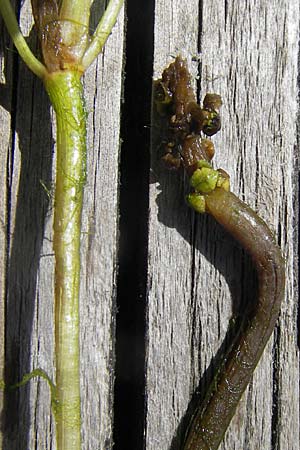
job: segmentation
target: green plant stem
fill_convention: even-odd
[[[57,439],[57,448],[65,450],[77,450],[81,449],[80,436],[80,428],[81,424],[80,411],[79,345],[79,296],[80,274],[80,244],[81,222],[83,192],[86,176],[86,116],[83,103],[82,86],[79,73],[63,71],[50,74],[45,80],[45,86],[56,113],[57,127],[57,157],[54,226],[54,236],[53,241],[56,262],[55,273],[55,333],[56,377],[57,401],[55,411]]]
[[[80,79],[82,73],[97,56],[102,49],[117,19],[118,14],[123,4],[123,0],[110,0],[106,10],[88,46],[89,38],[88,30],[90,7],[93,0],[62,0],[56,10],[56,2],[32,0],[32,6],[37,28],[39,33],[45,66],[34,57],[21,34],[18,24],[9,0],[0,0],[0,9],[9,32],[20,55],[31,70],[43,80],[56,114],[57,126],[57,156],[53,246],[56,260],[55,271],[55,334],[56,384],[50,383],[53,411],[56,423],[57,450],[81,450],[80,382],[79,325],[80,252],[81,221],[83,193],[86,177],[86,116],[84,108],[82,85]],[[35,371],[24,378],[26,382],[33,376],[43,374]]]
[[[110,0],[108,5],[98,25],[92,38],[91,42],[86,50],[82,59],[82,66],[86,69],[93,61],[101,51],[116,22],[118,16],[121,8],[123,6],[124,0]]]
[[[44,77],[47,71],[45,66],[34,56],[27,44],[20,30],[17,22],[16,17],[9,0],[0,0],[0,11],[6,25],[8,31],[18,52],[23,60],[32,71],[36,75],[40,78]]]

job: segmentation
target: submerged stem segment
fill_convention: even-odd
[[[234,346],[226,356],[223,367],[216,376],[204,402],[197,410],[194,417],[183,450],[213,450],[217,449],[234,414],[239,401],[243,393],[251,379],[255,368],[261,356],[265,346],[273,330],[279,314],[281,301],[283,297],[285,280],[284,269],[284,262],[279,249],[267,225],[254,211],[233,194],[217,187],[214,191],[205,196],[206,209],[242,246],[251,255],[258,274],[258,298],[251,307],[247,321]]]
[[[56,113],[57,125],[57,158],[53,245],[56,259],[55,276],[55,336],[57,403],[55,409],[55,416],[57,428],[57,448],[67,450],[77,450],[81,449],[80,438],[80,390],[79,367],[79,294],[80,272],[80,238],[83,191],[86,177],[86,120],[82,92],[82,86],[79,72],[61,72],[51,73],[45,80],[45,86]]]

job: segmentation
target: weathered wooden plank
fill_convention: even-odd
[[[114,329],[116,309],[115,307],[118,239],[118,200],[121,92],[123,59],[123,32],[124,16],[123,11],[104,49],[104,53],[88,71],[85,77],[86,106],[88,114],[88,161],[87,184],[85,190],[85,205],[83,211],[82,265],[81,306],[81,381],[83,395],[82,402],[83,436],[82,448],[111,448],[113,443],[112,439],[114,364]]]
[[[5,352],[5,275],[7,239],[6,216],[5,207],[7,199],[7,181],[6,174],[8,159],[8,150],[10,143],[10,116],[8,111],[11,105],[11,90],[7,86],[11,77],[11,64],[8,63],[7,57],[9,53],[9,43],[3,32],[3,26],[0,22],[0,50],[1,54],[0,63],[0,102],[1,106],[0,111],[0,162],[2,170],[0,170],[0,185],[1,199],[0,222],[0,258],[2,262],[0,273],[0,378],[4,379],[4,372],[5,362],[4,358]],[[3,390],[0,393],[0,405],[3,406]],[[0,448],[1,446],[1,436],[0,438]]]
[[[1,275],[1,301],[6,303],[6,375],[9,380],[19,379],[33,368],[41,367],[54,378],[53,283],[54,259],[52,245],[53,180],[55,163],[55,133],[50,126],[54,119],[47,96],[42,85],[16,57],[14,52],[5,51],[1,60],[6,72],[2,72],[1,133],[1,256],[9,253],[7,267],[2,266]],[[82,426],[83,448],[93,449],[110,448],[112,444],[112,418],[115,291],[118,214],[118,176],[120,111],[124,17],[122,12],[103,52],[84,77],[88,126],[87,183],[84,200],[82,247],[81,321],[81,348]],[[49,389],[45,382],[36,380],[7,398],[3,413],[3,449],[55,448],[55,429],[50,409]],[[26,35],[30,32],[32,23],[28,0],[22,7],[21,15],[22,29]],[[36,46],[34,37],[30,36],[31,49]],[[9,42],[6,31],[2,42]],[[8,237],[2,234],[9,229]]]
[[[169,174],[163,170],[157,158],[157,142],[154,135],[154,151],[151,167],[158,180],[150,188],[149,256],[148,333],[147,400],[146,449],[168,449],[176,436],[177,428],[186,408],[190,392],[188,376],[192,369],[192,361],[190,351],[191,327],[191,317],[188,305],[192,288],[192,280],[190,270],[193,264],[193,249],[191,245],[193,217],[183,201],[185,186],[178,175]],[[155,20],[154,71],[156,79],[169,61],[179,52],[185,55],[197,55],[198,25],[198,1],[183,2],[177,1],[171,2],[156,1]]]
[[[156,78],[177,53],[187,56],[192,72],[197,74],[197,63],[192,61],[201,46],[201,97],[208,91],[219,92],[223,98],[223,130],[213,138],[216,146],[215,166],[220,165],[230,173],[233,191],[243,197],[267,221],[278,236],[287,259],[287,293],[278,328],[267,349],[221,447],[225,449],[289,448],[299,450],[299,353],[296,345],[297,317],[297,249],[294,201],[296,195],[294,147],[296,140],[296,81],[299,8],[288,0],[277,2],[202,2],[202,10],[198,11],[199,2],[188,0],[169,2],[158,0],[156,4],[154,72]],[[157,137],[154,137],[150,194],[148,305],[146,449],[178,448],[187,406],[201,379],[201,389],[205,390],[213,367],[206,371],[223,342],[233,310],[238,311],[241,297],[245,301],[253,285],[251,268],[238,247],[213,221],[193,215],[182,201],[189,185],[180,174],[167,174],[157,159]],[[42,86],[22,64],[11,67],[14,54],[4,51],[3,86],[1,90],[1,202],[10,208],[1,217],[5,228],[9,217],[10,234],[0,237],[1,255],[5,256],[9,245],[8,277],[1,270],[2,292],[8,282],[7,319],[7,367],[15,366],[17,379],[33,367],[41,366],[53,375],[52,297],[53,293],[52,204],[39,180],[52,192],[52,133],[48,124],[51,113]],[[85,77],[87,99],[89,154],[82,243],[82,337],[83,448],[111,448],[111,443],[113,320],[117,217],[118,136],[122,41],[122,17],[104,52]],[[4,448],[45,448],[55,448],[48,389],[44,382],[32,382],[29,388],[23,388],[17,397],[10,398],[10,411],[16,411],[14,426],[6,430]],[[23,29],[29,31],[32,24],[23,13]],[[12,134],[8,112],[12,113]]]
[[[297,95],[297,41],[299,37],[299,8],[291,1],[269,2],[202,2],[202,10],[198,13],[198,2],[189,1],[173,2],[156,1],[154,65],[155,78],[160,76],[162,69],[179,53],[187,56],[190,66],[192,57],[197,54],[199,38],[200,44],[200,81],[202,98],[207,91],[221,93],[224,104],[222,108],[223,126],[221,132],[213,138],[216,148],[215,167],[222,167],[231,175],[232,189],[264,218],[277,235],[287,262],[287,290],[278,326],[254,375],[251,385],[244,396],[220,449],[269,449],[277,447],[299,449],[299,354],[297,344],[297,243],[294,238],[296,213],[294,200],[297,196],[297,185],[294,178],[295,162]],[[157,178],[150,190],[149,279],[148,309],[147,414],[146,435],[147,449],[178,448],[185,414],[190,398],[197,388],[201,379],[200,389],[206,389],[214,364],[214,358],[224,340],[233,311],[243,311],[239,300],[248,301],[253,289],[253,274],[249,262],[231,238],[209,218],[193,217],[184,204],[183,198],[188,189],[179,175],[165,173],[157,160],[157,137],[154,137],[152,165]]]

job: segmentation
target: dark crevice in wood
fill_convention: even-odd
[[[295,249],[298,250],[295,257],[296,260],[294,265],[294,269],[296,272],[295,276],[294,291],[294,295],[298,295],[297,310],[297,329],[296,333],[297,345],[298,349],[300,349],[300,310],[299,297],[300,275],[299,265],[300,243],[299,229],[300,213],[299,203],[300,199],[299,193],[300,191],[300,170],[298,167],[298,183],[294,183],[295,186],[297,186],[297,194],[295,195],[295,199],[294,204],[296,204],[295,210],[294,221],[294,233],[295,237],[294,239],[295,245]],[[299,143],[298,144],[298,152],[300,147],[300,130],[298,136]],[[298,122],[300,125],[300,114]]]
[[[296,125],[297,133],[297,141],[294,149],[295,153],[294,181],[293,185],[295,188],[293,192],[294,196],[293,203],[295,213],[294,214],[294,221],[293,225],[294,233],[295,250],[295,258],[297,258],[294,265],[294,271],[296,272],[294,276],[295,284],[294,289],[295,295],[298,295],[297,309],[297,341],[298,349],[300,349],[300,312],[299,297],[300,275],[299,265],[300,243],[299,229],[300,217],[300,209],[299,205],[300,197],[300,158],[299,154],[300,144],[300,90],[298,89],[297,107],[297,121]],[[297,84],[299,88],[300,85],[300,38],[298,41],[298,69]]]
[[[199,9],[198,26],[198,53],[201,54],[202,48],[202,39],[203,21],[203,0],[199,0],[199,4],[198,9]]]
[[[195,352],[196,344],[195,346],[196,335],[195,331],[198,323],[197,316],[197,312],[196,291],[197,285],[195,281],[196,261],[196,239],[197,219],[196,215],[194,215],[194,219],[192,225],[191,237],[190,241],[193,243],[192,247],[191,270],[191,292],[190,296],[191,300],[191,327],[192,331],[191,336],[191,343],[190,347],[191,353],[191,366],[194,367],[198,355]],[[201,328],[201,321],[200,326],[199,335],[201,336],[202,331]],[[195,385],[195,380],[193,380],[193,381]]]
[[[226,28],[227,23],[228,19],[228,8],[229,10],[228,4],[228,0],[225,0],[224,3],[224,14],[225,30]]]
[[[148,225],[149,161],[151,96],[153,65],[153,41],[154,1],[143,2],[133,0],[127,3],[127,23],[125,77],[123,97],[121,135],[122,139],[121,160],[120,195],[120,228],[119,251],[119,270],[117,284],[116,348],[116,363],[114,401],[114,449],[142,449],[144,444],[145,388],[145,333]]]
[[[274,334],[274,340],[272,356],[273,366],[273,385],[272,402],[271,425],[272,434],[271,435],[271,450],[280,450],[280,425],[281,419],[280,415],[281,411],[280,402],[280,388],[279,384],[280,374],[280,327],[276,327]]]
[[[6,184],[6,190],[7,194],[6,201],[6,237],[7,241],[6,250],[6,263],[9,259],[9,251],[11,243],[11,234],[10,232],[12,224],[11,221],[11,204],[12,200],[11,195],[11,190],[12,180],[11,175],[13,171],[14,161],[15,142],[16,136],[15,134],[16,126],[17,93],[18,67],[18,57],[17,53],[14,53],[12,59],[12,67],[17,69],[12,71],[11,83],[12,87],[12,94],[9,102],[2,103],[2,94],[0,101],[1,105],[5,107],[5,109],[10,111],[11,141],[11,150],[8,154],[7,160],[6,173],[7,177]],[[7,293],[7,283],[8,265],[6,264],[6,277],[5,298]],[[11,77],[7,78],[10,74],[6,73],[6,80]]]
[[[252,432],[252,426],[251,419],[252,419],[250,414],[247,414],[245,417],[244,429],[245,429],[243,441],[243,443],[241,446],[242,449],[247,449],[251,448]],[[253,382],[251,381],[248,387],[247,393],[246,393],[245,397],[246,411],[252,411],[253,409]]]
[[[198,31],[199,29],[198,36],[198,55],[201,55],[202,49],[202,40],[203,20],[203,1],[201,0],[199,2],[198,10],[199,8],[198,27]],[[201,89],[202,81],[201,77],[202,71],[202,62],[201,57],[199,57],[198,76],[196,83],[197,83],[197,90],[196,97],[197,95],[197,100],[200,104],[201,98]]]

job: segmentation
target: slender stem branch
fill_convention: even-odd
[[[67,450],[77,450],[81,449],[80,438],[80,394],[79,371],[79,295],[80,273],[80,235],[83,192],[86,176],[86,116],[83,103],[82,86],[79,72],[54,72],[45,79],[45,86],[55,110],[57,121],[57,156],[54,231],[54,248],[56,261],[55,276],[55,338],[57,402],[55,414],[57,429],[57,448]]]
[[[84,54],[82,61],[82,66],[86,69],[98,55],[101,51],[106,41],[110,34],[112,29],[116,22],[119,13],[122,6],[123,6],[124,0],[110,0],[108,5],[97,27],[93,36],[90,44]]]
[[[32,71],[36,75],[40,78],[42,78],[46,75],[47,71],[45,66],[34,56],[27,44],[19,28],[14,11],[9,0],[0,0],[0,10],[8,31],[12,39],[14,44],[23,60]]]

